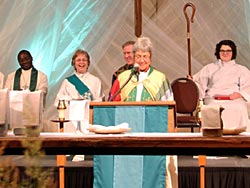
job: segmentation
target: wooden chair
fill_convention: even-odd
[[[194,113],[196,111],[199,100],[199,91],[197,86],[191,79],[185,78],[179,78],[175,80],[174,80],[171,85],[174,95],[174,99],[176,103],[176,109],[177,113],[178,113],[176,118],[177,120],[177,128],[191,128],[191,132],[194,132],[194,128],[196,127],[200,128],[201,125]],[[204,155],[199,155],[198,157],[198,161],[200,168],[200,188],[204,188],[205,186],[205,176],[206,156]]]
[[[177,118],[177,122],[176,127],[179,128],[191,128],[191,132],[194,132],[194,128],[196,127],[200,128],[200,124],[194,112],[195,112],[199,101],[199,91],[197,85],[191,79],[185,78],[178,78],[171,83],[172,91],[173,89],[174,99],[176,103]]]

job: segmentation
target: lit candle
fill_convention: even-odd
[[[59,100],[57,108],[58,112],[59,121],[64,121],[65,119],[65,111],[66,107],[65,100]]]

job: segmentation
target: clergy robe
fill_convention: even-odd
[[[87,72],[83,74],[79,74],[75,72],[74,74],[88,89],[92,95],[92,99],[95,101],[102,101],[103,94],[102,91],[101,80],[97,77]],[[58,103],[58,100],[64,100],[69,101],[75,99],[82,99],[83,97],[81,93],[78,93],[81,91],[78,91],[77,86],[72,83],[69,79],[65,79],[62,83],[62,84],[56,97],[55,104],[56,107]],[[72,121],[71,123],[67,123],[67,126],[65,126],[64,131],[67,132],[73,132],[77,131],[77,122]],[[81,125],[80,125],[82,130],[84,129],[83,126],[84,126],[82,121]]]
[[[134,69],[125,71],[118,75],[118,77],[115,81],[111,89],[109,98],[113,97],[121,87],[123,87],[118,95],[114,99],[113,101],[169,101],[173,100],[173,95],[171,87],[166,77],[162,72],[158,71],[151,67],[147,72],[140,72],[138,79],[134,74],[127,84],[126,83]],[[166,173],[162,176],[167,178],[162,182],[166,182],[160,187],[173,187],[173,188],[178,187],[177,174],[177,156],[166,156]],[[132,168],[126,162],[125,158],[124,160],[120,165],[122,164],[127,167],[119,169],[122,171],[127,168]],[[95,188],[99,188],[98,181],[93,183]],[[130,184],[130,187],[136,187],[137,184],[133,184],[133,180]],[[131,177],[135,176],[137,178],[138,174],[133,173],[129,175]],[[159,182],[155,182],[154,187],[160,186]],[[98,170],[95,170],[96,175],[98,178],[99,172]],[[98,161],[97,157],[95,157],[95,160]],[[140,184],[140,180],[138,180],[138,184]],[[123,188],[127,185],[123,184]],[[152,187],[150,183],[148,186]],[[145,164],[148,164],[148,160]],[[121,185],[117,186],[117,187],[121,187]],[[129,159],[129,161],[133,159]]]
[[[41,90],[44,95],[44,99],[48,91],[48,83],[47,76],[42,72],[38,70],[37,81],[35,91]],[[28,70],[21,70],[22,72],[20,78],[20,89],[28,89],[30,84],[31,76],[31,72],[32,68]],[[7,88],[10,90],[14,90],[14,83],[16,71],[10,73],[7,77],[5,84],[5,88]]]
[[[13,72],[8,75],[5,84],[5,88],[9,88],[7,89],[12,90],[28,89],[33,85],[35,85],[34,90],[34,91],[38,91],[39,90],[42,92],[43,96],[43,106],[45,106],[46,102],[46,97],[48,90],[48,80],[46,75],[42,72],[38,70],[37,71],[36,83],[30,81],[33,80],[31,75],[33,75],[32,72],[33,67],[28,70],[19,69]],[[15,89],[15,78],[17,78],[16,73],[19,71],[21,71],[20,77],[17,79],[20,79],[20,83],[18,83],[19,87],[18,89]]]
[[[0,72],[0,89],[3,89],[4,83],[4,77],[3,73]]]
[[[83,74],[79,74],[75,72],[74,74],[76,75],[78,79],[82,81],[84,85],[86,85],[89,89],[93,96],[93,100],[96,100],[101,101],[102,97],[102,93],[101,82],[99,78],[87,72]],[[68,79],[65,79],[62,83],[62,84],[59,91],[57,95],[55,104],[57,105],[58,100],[63,100],[81,99],[82,97],[78,90],[77,90],[75,85],[71,83]]]
[[[150,67],[150,69],[146,72],[140,72],[139,76],[138,81],[135,75],[133,75],[129,82],[125,84],[133,70],[128,70],[120,74],[117,79],[114,83],[111,89],[110,93],[110,97],[114,96],[119,89],[122,87],[121,92],[115,97],[114,97],[114,101],[162,101],[173,100],[173,94],[169,82],[164,74],[159,71],[155,70],[154,68]]]
[[[249,122],[247,104],[246,102],[250,100],[250,71],[245,67],[236,63],[235,60],[228,62],[223,62],[219,59],[217,62],[209,64],[202,68],[198,73],[193,76],[193,80],[197,83],[200,91],[200,97],[204,99],[204,105],[220,105],[225,109],[222,113],[222,117],[224,129],[244,129],[249,128]],[[233,100],[215,100],[215,95],[229,95],[235,92],[239,92],[244,98]]]

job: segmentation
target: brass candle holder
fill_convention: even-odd
[[[65,111],[67,108],[65,101],[66,100],[60,100],[59,99],[57,108],[58,112],[58,119],[56,120],[52,120],[50,121],[59,123],[59,126],[60,132],[64,132],[64,124],[65,122],[69,122],[69,120],[66,120],[65,117]]]

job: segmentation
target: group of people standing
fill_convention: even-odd
[[[187,76],[194,80],[200,91],[200,97],[204,102],[205,105],[212,105],[216,104],[221,105],[225,109],[222,113],[222,119],[225,128],[241,128],[246,129],[249,125],[247,103],[250,99],[250,73],[249,69],[236,63],[237,50],[234,42],[230,40],[222,40],[216,45],[215,52],[216,62],[206,65],[197,73],[193,76]],[[115,72],[112,77],[112,86],[110,90],[108,100],[117,101],[162,101],[173,100],[173,95],[169,81],[164,73],[156,69],[152,65],[152,51],[153,47],[150,39],[146,37],[141,37],[134,41],[128,41],[122,45],[124,59],[126,63]],[[56,102],[60,99],[68,100],[77,99],[82,99],[87,96],[91,100],[102,101],[104,97],[102,90],[101,80],[87,71],[90,65],[90,56],[87,51],[79,49],[74,53],[71,64],[74,68],[74,73],[63,81],[56,97]],[[46,97],[48,90],[48,80],[46,75],[33,66],[33,58],[29,51],[25,50],[21,50],[18,54],[17,58],[20,68],[8,75],[4,86],[4,75],[0,72],[0,88],[7,88],[10,90],[18,90],[29,89],[30,91],[41,90]],[[229,97],[223,100],[219,100],[214,97],[218,95],[225,95]],[[136,63],[137,67],[134,66]]]

